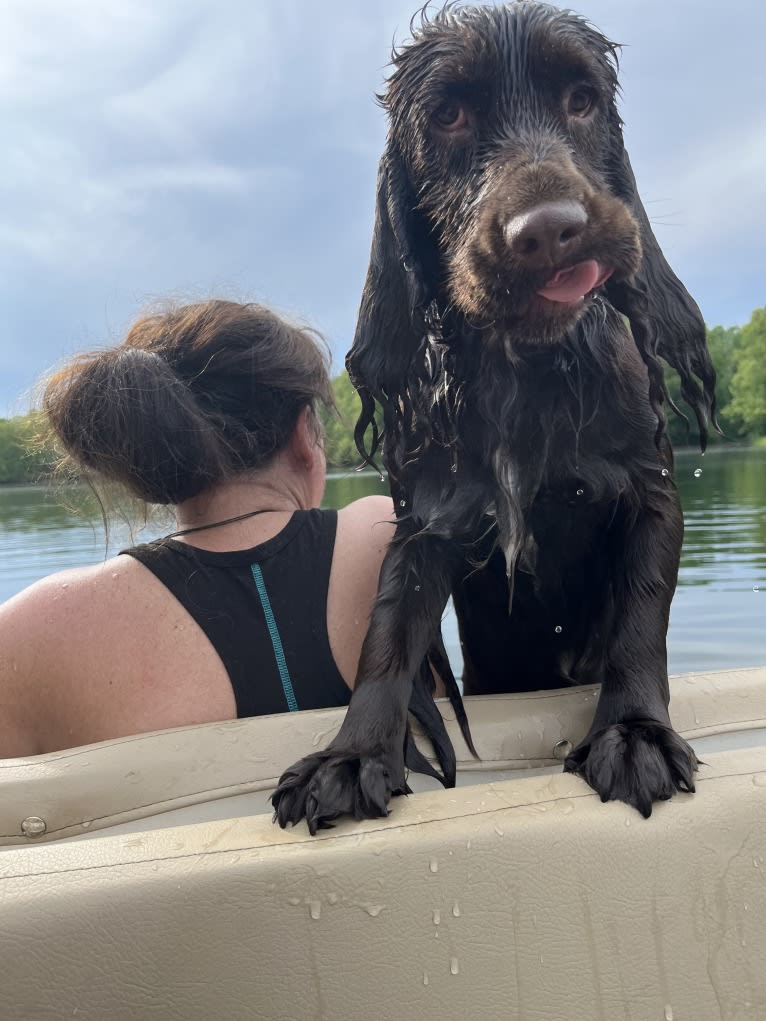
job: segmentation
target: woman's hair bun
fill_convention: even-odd
[[[81,356],[51,379],[44,394],[43,408],[69,459],[86,472],[124,485],[134,494],[150,503],[176,504],[203,490],[219,477],[221,452],[216,435],[187,385],[179,379],[165,360],[153,351],[125,346]]]

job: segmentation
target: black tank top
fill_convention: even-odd
[[[139,560],[169,589],[205,633],[225,666],[234,691],[238,718],[299,710],[347,705],[351,695],[332,657],[327,630],[327,593],[337,526],[336,510],[295,511],[284,529],[271,539],[251,549],[224,553],[205,551],[171,539],[160,539],[121,551]]]

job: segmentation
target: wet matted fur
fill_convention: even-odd
[[[601,682],[601,694],[589,734],[565,762],[605,799],[623,799],[648,817],[654,801],[694,788],[695,754],[669,725],[666,645],[669,608],[676,584],[683,528],[663,410],[666,397],[660,357],[677,369],[703,438],[714,413],[714,377],[699,309],[664,259],[637,193],[615,101],[618,88],[616,47],[582,18],[549,6],[522,0],[499,7],[448,6],[430,19],[423,14],[410,42],[395,54],[384,102],[391,126],[378,177],[377,213],[368,275],[348,369],[363,402],[356,443],[370,460],[381,443],[398,515],[397,533],[383,566],[378,596],[345,723],[329,748],[287,769],[272,800],[281,826],[306,817],[312,833],[345,812],[360,818],[384,815],[391,795],[404,792],[407,704],[428,686],[423,657],[438,639],[440,617],[452,592],[465,660],[465,693],[493,693]]]

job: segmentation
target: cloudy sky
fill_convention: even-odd
[[[314,323],[326,334],[339,367],[352,335],[369,247],[376,167],[386,127],[372,96],[381,86],[392,39],[403,39],[416,0],[51,0],[0,0],[0,117],[3,151],[0,161],[0,415],[25,411],[35,378],[71,351],[118,340],[140,307],[157,296],[257,298]],[[576,8],[617,41],[625,43],[622,77],[627,141],[644,201],[669,260],[696,296],[710,325],[743,323],[766,299],[766,77],[763,59],[766,5],[758,0],[614,0],[582,0]]]

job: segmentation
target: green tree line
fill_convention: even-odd
[[[713,327],[708,330],[708,343],[717,374],[717,399],[720,422],[728,441],[766,437],[766,307],[755,310],[749,322],[743,327]],[[18,483],[39,481],[49,475],[55,459],[52,449],[38,441],[40,421],[37,413],[0,420],[0,483]],[[349,468],[359,464],[360,458],[353,441],[353,431],[359,410],[359,402],[345,370],[332,381],[338,413],[324,413],[327,459],[330,467]],[[690,412],[691,429],[669,410],[668,425],[671,438],[676,446],[696,443],[698,439]],[[678,377],[673,370],[666,368],[666,376],[670,396],[680,408],[684,409]],[[717,440],[714,433],[710,442]]]
[[[749,322],[743,327],[714,327],[707,330],[708,345],[717,376],[716,393],[719,421],[727,440],[760,438],[766,436],[766,307],[754,311]],[[674,370],[666,366],[666,380],[670,396],[681,410],[688,413],[691,429],[668,408],[668,427],[671,439],[676,446],[698,443],[698,438],[693,413],[686,408],[680,394],[680,381]],[[716,442],[716,436],[712,433],[711,442]]]
[[[4,419],[0,418],[0,483],[20,483],[40,481],[49,475],[54,461],[53,451],[39,440],[40,430],[39,416],[34,412],[27,415]]]

